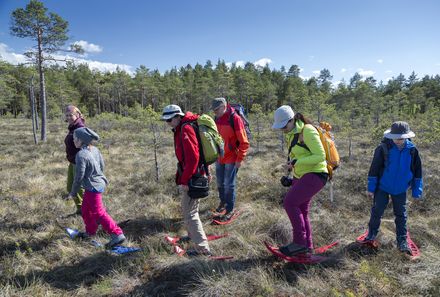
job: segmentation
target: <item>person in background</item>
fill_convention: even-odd
[[[72,189],[67,199],[75,198],[82,184],[85,190],[82,206],[82,216],[85,226],[85,232],[79,232],[77,236],[81,238],[89,238],[95,235],[98,229],[99,225],[110,235],[110,240],[105,246],[109,249],[125,241],[125,237],[122,230],[107,212],[102,202],[102,195],[108,182],[104,174],[104,161],[100,152],[91,142],[99,140],[99,136],[91,129],[84,127],[75,130],[73,136],[75,146],[80,149],[75,158],[76,167],[74,181],[72,185]]]
[[[192,256],[206,255],[208,256],[212,255],[210,249],[203,225],[199,217],[199,200],[191,198],[188,194],[189,187],[188,186],[189,181],[194,174],[198,172],[202,174],[205,173],[203,166],[200,166],[200,154],[198,141],[196,133],[194,129],[191,125],[185,123],[191,122],[197,120],[198,115],[188,112],[184,114],[178,105],[168,105],[163,110],[161,120],[165,121],[172,130],[174,134],[174,142],[175,154],[178,161],[178,168],[176,174],[176,184],[178,185],[181,198],[181,205],[184,222],[189,237],[194,244],[196,248],[187,250],[187,255]]]
[[[70,193],[74,177],[75,167],[75,157],[77,153],[80,149],[76,148],[73,141],[73,134],[76,129],[83,127],[85,127],[85,121],[80,111],[76,106],[72,105],[67,105],[65,112],[65,119],[68,124],[68,133],[64,140],[66,151],[66,157],[69,163],[68,167],[67,182],[67,193]],[[83,197],[84,189],[80,188],[77,193],[77,194],[73,199],[77,209],[75,214],[81,215],[81,208]]]
[[[284,199],[283,203],[291,223],[293,230],[293,242],[285,246],[281,246],[279,249],[285,256],[291,256],[302,253],[311,252],[313,249],[312,230],[309,218],[309,211],[312,199],[325,185],[328,179],[328,173],[324,148],[321,142],[319,134],[311,121],[299,113],[294,113],[291,107],[287,105],[283,105],[276,110],[274,114],[274,123],[272,128],[283,131],[286,135],[287,143],[289,150],[290,161],[284,166],[293,173],[293,179],[290,180],[291,185]]]
[[[402,252],[410,254],[411,250],[407,241],[407,214],[406,205],[407,201],[406,192],[410,186],[412,190],[412,197],[415,199],[421,199],[423,190],[422,169],[421,159],[417,149],[410,139],[416,135],[411,131],[408,123],[401,121],[397,121],[392,124],[391,129],[384,132],[384,139],[380,145],[375,149],[374,155],[368,175],[368,184],[367,195],[373,199],[373,204],[370,217],[368,234],[364,241],[370,241],[375,239],[378,233],[383,213],[391,197],[395,219],[397,248]]]
[[[217,160],[216,165],[216,177],[220,201],[216,211],[218,213],[225,213],[219,219],[223,221],[229,221],[234,214],[234,210],[236,199],[236,180],[238,171],[241,166],[249,148],[249,141],[247,137],[243,121],[240,116],[235,113],[233,108],[226,102],[225,98],[214,98],[211,107],[215,115],[215,120],[218,130],[224,141],[224,155]],[[233,116],[234,127],[231,126],[230,117]]]

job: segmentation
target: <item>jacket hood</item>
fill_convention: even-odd
[[[73,131],[77,129],[78,128],[85,127],[85,120],[83,118],[79,117],[73,122],[75,123],[73,123],[68,126],[68,130],[71,131]]]
[[[196,121],[199,116],[200,115],[194,114],[191,112],[186,112],[180,123],[182,124],[186,122]]]

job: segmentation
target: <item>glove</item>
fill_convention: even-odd
[[[292,178],[288,176],[282,176],[280,180],[281,184],[285,187],[289,187],[291,186],[293,182],[293,178]]]

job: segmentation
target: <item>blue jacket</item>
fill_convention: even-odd
[[[411,185],[412,191],[412,196],[415,198],[421,198],[423,189],[422,170],[421,160],[417,149],[413,143],[410,140],[406,139],[403,149],[399,150],[392,140],[385,140],[388,150],[388,157],[385,157],[384,150],[380,144],[375,150],[373,160],[371,164],[368,176],[368,191],[374,193],[378,187],[382,190],[392,195],[397,195],[406,192]],[[385,158],[387,162],[385,163]]]

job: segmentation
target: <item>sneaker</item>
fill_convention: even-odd
[[[212,256],[212,253],[210,251],[206,250],[188,249],[186,252],[186,254],[190,257],[207,256]]]
[[[235,214],[235,211],[233,210],[229,212],[226,212],[224,215],[220,216],[218,220],[224,222],[231,220]]]
[[[108,249],[110,249],[124,242],[126,238],[123,234],[115,235],[117,234],[111,234],[111,238],[110,241],[104,246]]]
[[[218,213],[220,213],[224,211],[225,211],[225,209],[226,203],[222,202],[221,201],[218,207],[217,207],[215,211]]]
[[[295,243],[291,243],[291,244],[279,247],[279,251],[286,256],[288,256],[288,257],[309,252],[309,249],[306,247]]]
[[[412,253],[412,252],[406,240],[404,241],[400,241],[402,242],[398,243],[398,248],[401,252],[411,255]]]
[[[374,241],[376,238],[376,236],[371,233],[368,233],[368,234],[363,241],[364,242]]]

